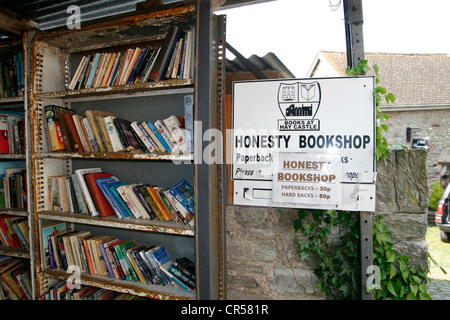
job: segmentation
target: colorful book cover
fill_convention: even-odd
[[[194,190],[190,184],[183,178],[183,179],[179,181],[176,185],[171,188],[169,192],[192,214],[194,214]]]
[[[8,126],[8,117],[6,116],[0,116],[0,153],[10,153],[9,141]]]
[[[41,229],[43,250],[43,256],[44,268],[50,267],[51,265],[50,253],[49,248],[49,240],[48,242],[49,237],[60,232],[68,230],[67,229],[67,223],[63,222],[59,222],[61,223],[56,223],[46,226]]]

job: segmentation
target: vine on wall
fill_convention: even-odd
[[[306,238],[298,242],[298,251],[302,260],[313,258],[317,261],[314,273],[319,279],[318,287],[326,294],[329,299],[359,299],[361,293],[359,239],[360,235],[359,224],[359,212],[324,210],[313,210],[301,209],[294,225],[296,231],[301,231]],[[382,221],[382,216],[378,215],[373,230],[373,259],[375,272],[371,278],[373,282],[367,283],[365,287],[373,293],[375,299],[387,299],[410,300],[417,299],[426,300],[432,298],[427,292],[426,284],[429,280],[426,266],[415,267],[410,265],[408,257],[399,255],[397,251],[393,249],[392,235]],[[354,76],[364,74],[373,69],[375,73],[375,88],[373,93],[375,97],[376,107],[376,161],[382,158],[386,159],[390,151],[387,140],[383,134],[388,131],[389,115],[382,112],[380,105],[383,98],[389,103],[395,103],[395,97],[392,93],[388,93],[385,87],[380,86],[379,68],[375,63],[371,69],[367,60],[362,60],[358,66],[347,70],[347,75]],[[332,240],[332,229],[338,230],[339,238]],[[429,255],[429,259],[434,261]]]

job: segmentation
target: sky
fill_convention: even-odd
[[[297,78],[305,77],[318,51],[333,51],[346,52],[343,5],[340,0],[277,0],[233,9],[216,11],[216,14],[226,14],[227,27],[226,34],[227,42],[246,57],[255,54],[262,57],[269,52],[273,52]],[[450,54],[450,0],[363,0],[363,36],[365,52],[402,53],[443,53]],[[227,59],[235,59],[231,53],[227,52]]]

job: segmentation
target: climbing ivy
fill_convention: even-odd
[[[375,88],[373,93],[375,97],[376,107],[376,120],[377,118],[376,127],[376,161],[382,157],[386,159],[390,151],[387,140],[383,134],[388,131],[389,127],[386,123],[390,119],[389,115],[381,110],[380,104],[384,96],[387,103],[394,103],[396,99],[393,93],[388,93],[386,88],[380,85],[379,68],[377,64],[373,64],[373,71],[375,72]],[[350,68],[346,70],[346,74],[350,76],[355,76],[367,73],[368,71],[372,70],[372,69],[368,64],[368,60],[361,60],[359,65],[356,67]]]
[[[343,211],[310,210],[303,209],[298,212],[298,216],[295,222],[295,231],[301,231],[306,238],[299,241],[298,244],[299,254],[302,260],[314,258],[316,262],[316,267],[313,272],[319,279],[318,287],[324,292],[329,299],[358,299],[360,290],[359,279],[360,266],[359,251],[359,230],[358,213]],[[333,228],[341,234],[337,240],[331,241]]]
[[[298,252],[302,260],[314,259],[315,263],[314,273],[319,279],[318,287],[324,292],[329,299],[359,299],[361,292],[359,242],[360,233],[359,226],[359,213],[346,211],[301,209],[294,225],[296,231],[302,231],[304,238],[298,241]],[[426,284],[429,280],[426,267],[410,265],[409,257],[401,255],[393,248],[392,235],[382,221],[383,217],[379,214],[373,227],[373,259],[375,273],[370,277],[374,282],[366,284],[366,290],[373,293],[375,299],[386,299],[409,300],[417,299],[426,300],[432,298],[427,292]],[[389,153],[388,142],[383,135],[389,128],[386,123],[389,119],[389,115],[381,110],[380,103],[384,97],[387,103],[395,103],[395,96],[380,85],[379,68],[375,63],[371,69],[367,60],[362,60],[358,66],[347,70],[347,75],[354,76],[364,74],[373,69],[375,73],[375,85],[374,94],[376,105],[376,161],[382,157],[386,159]],[[429,254],[428,259],[436,264]]]
[[[301,209],[294,225],[296,231],[301,231],[306,238],[298,241],[298,250],[301,260],[314,259],[315,263],[314,273],[319,279],[318,288],[325,293],[328,299],[360,299],[360,289],[359,222],[359,212],[341,211],[311,210]],[[382,221],[383,217],[379,214],[373,227],[373,262],[376,267],[371,282],[366,285],[368,292],[372,292],[377,300],[387,299],[406,300],[430,300],[431,296],[427,292],[428,273],[425,267],[418,267],[411,265],[408,257],[400,254],[393,248],[392,235]],[[336,230],[340,235],[336,241],[332,239],[332,229]],[[429,256],[429,260],[435,261]]]

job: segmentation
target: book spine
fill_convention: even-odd
[[[111,141],[113,152],[123,151],[124,149],[123,145],[122,144],[118,135],[118,133],[114,125],[113,120],[114,117],[110,116],[108,116],[104,118],[106,128]]]
[[[174,151],[175,147],[176,149],[176,144],[172,137],[170,133],[162,121],[158,120],[153,123],[169,147],[171,151]]]
[[[140,122],[138,125],[146,136],[152,143],[157,152],[165,152],[165,148],[164,147],[160,142],[155,135],[151,130],[147,123],[144,121],[145,122]]]
[[[99,248],[103,257],[104,263],[105,261],[105,267],[106,265],[108,275],[113,278],[115,277],[113,270],[109,261],[107,253],[105,249],[106,247],[107,249],[107,244],[103,244],[99,245]]]
[[[193,151],[193,99],[194,99],[193,95],[188,95],[184,97],[184,112],[185,122],[186,148],[186,152],[192,153]]]
[[[144,144],[148,151],[152,153],[156,152],[156,150],[153,143],[144,135],[143,131],[139,128],[138,123],[139,122],[132,122],[131,125],[131,127],[139,138]]]
[[[50,140],[50,149],[52,152],[59,151],[64,151],[65,149],[60,126],[56,119],[55,112],[54,114],[53,106],[44,106],[44,111],[47,127],[48,133]]]
[[[98,152],[99,150],[99,148],[97,142],[95,138],[94,133],[89,122],[89,118],[85,117],[81,120],[81,122],[86,134],[86,138],[87,138],[93,152]]]
[[[101,172],[101,168],[93,168],[91,169],[80,169],[75,171],[76,176],[78,180],[82,194],[87,206],[89,213],[94,217],[99,216],[99,212],[97,210],[95,206],[87,185],[84,178],[84,174],[90,173]]]
[[[170,146],[169,146],[153,123],[153,122],[150,121],[146,123],[147,126],[155,136],[155,137],[159,142],[162,146],[161,150],[163,150],[163,152],[170,152],[171,150]]]
[[[137,125],[138,127],[147,139],[151,144],[156,152],[164,152],[163,148],[162,148],[154,135],[150,130],[147,125],[146,122],[138,122]]]
[[[194,214],[194,209],[191,205],[176,189],[172,188],[173,189],[169,189],[169,193],[178,201],[192,214]]]

